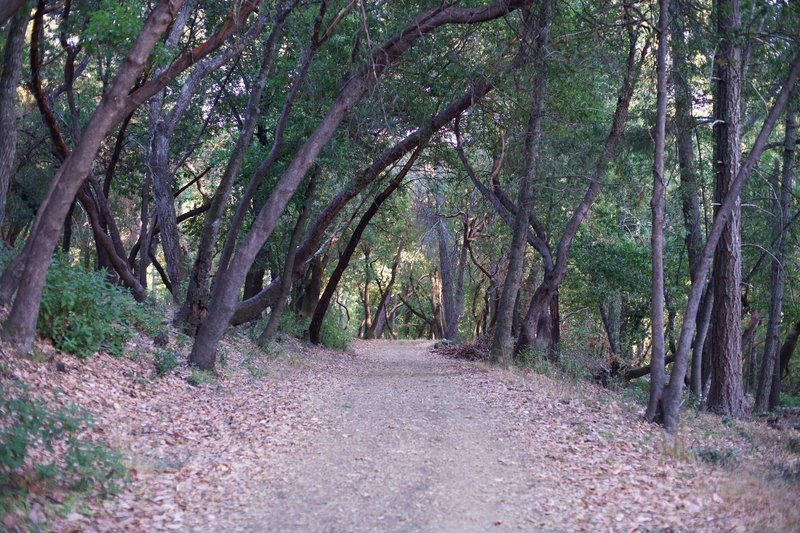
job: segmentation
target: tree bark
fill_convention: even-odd
[[[770,403],[770,389],[776,385],[774,376],[778,376],[777,387],[780,383],[780,364],[778,351],[780,340],[780,330],[785,278],[786,256],[786,244],[790,227],[786,223],[790,215],[793,182],[795,142],[797,123],[796,119],[797,91],[794,91],[790,97],[790,101],[787,109],[785,123],[783,164],[780,185],[777,181],[777,172],[773,184],[773,237],[776,241],[774,254],[771,266],[770,302],[765,343],[754,410],[763,411],[776,407]]]
[[[5,212],[6,200],[15,160],[17,133],[16,98],[22,63],[22,49],[29,18],[28,2],[23,1],[10,25],[6,41],[0,77],[0,129],[3,133],[0,137],[0,227],[5,219]],[[0,13],[0,17],[9,17]]]
[[[665,194],[664,167],[667,103],[666,91],[669,0],[659,0],[659,6],[657,68],[657,113],[655,131],[653,174],[653,189],[651,201],[652,218],[651,227],[651,266],[652,270],[651,285],[651,376],[649,402],[644,417],[649,421],[653,421],[661,412],[660,404],[665,383],[664,362],[665,358],[664,289],[664,228]]]
[[[26,0],[9,0],[0,4],[0,26],[4,25],[7,20],[19,12],[20,8],[22,8],[25,3],[26,5]]]
[[[712,282],[714,297],[711,325],[711,357],[713,369],[711,387],[708,399],[708,408],[716,413],[737,417],[744,416],[744,395],[742,379],[741,320],[741,207],[737,199],[714,255]],[[715,68],[714,128],[715,138],[714,160],[715,164],[715,203],[719,206],[730,190],[740,166],[740,73],[741,51],[735,40],[740,24],[739,0],[719,0],[716,5],[717,29],[721,39],[714,62]]]
[[[430,33],[440,26],[447,24],[474,24],[502,17],[524,4],[523,0],[502,0],[498,3],[482,8],[458,8],[449,6],[428,11],[420,15],[400,33],[391,38],[372,55],[360,72],[348,80],[318,126],[296,153],[254,221],[250,230],[240,243],[229,267],[218,271],[208,315],[198,331],[191,355],[192,362],[204,369],[214,369],[217,345],[234,313],[238,294],[246,273],[260,248],[272,233],[290,198],[319,153],[331,138],[345,116],[389,66],[398,59],[417,39]]]

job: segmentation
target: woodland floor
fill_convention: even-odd
[[[675,441],[641,419],[641,407],[624,401],[618,394],[591,384],[560,381],[520,370],[502,371],[477,363],[453,360],[431,352],[429,342],[354,342],[349,354],[310,348],[288,339],[270,356],[261,354],[242,334],[227,339],[223,375],[199,386],[188,385],[186,367],[162,378],[151,378],[152,362],[96,356],[86,365],[56,352],[38,363],[2,357],[6,375],[25,381],[43,397],[61,391],[52,401],[73,402],[96,414],[96,436],[124,453],[131,477],[119,495],[103,501],[86,495],[67,509],[62,494],[34,494],[26,511],[37,527],[59,531],[454,531],[798,531],[800,527],[800,458],[797,428],[774,429],[762,421],[723,421],[708,415],[689,415]],[[58,360],[66,364],[66,372],[55,370]]]

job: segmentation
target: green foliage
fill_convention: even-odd
[[[114,493],[118,488],[116,482],[125,475],[125,470],[120,461],[119,455],[101,444],[95,443],[80,437],[94,425],[89,413],[72,406],[53,409],[40,400],[30,396],[25,385],[20,383],[14,383],[10,386],[0,386],[0,477],[0,485],[7,486],[15,475],[23,477],[27,458],[33,449],[42,449],[53,455],[57,449],[64,450],[63,459],[31,465],[40,480],[57,481],[77,490],[99,490],[105,493]]]
[[[157,351],[154,357],[154,361],[156,369],[158,375],[162,376],[170,373],[174,369],[180,365],[181,361],[178,355],[173,350],[166,348],[162,348]]]
[[[38,325],[39,332],[52,340],[57,348],[74,354],[85,359],[100,348],[115,356],[121,356],[125,341],[132,336],[134,328],[152,332],[158,327],[152,313],[143,304],[138,304],[122,289],[109,283],[102,272],[88,272],[79,267],[71,265],[65,257],[56,257],[51,263],[41,304]]]
[[[649,381],[642,379],[634,379],[627,383],[624,387],[621,392],[623,399],[641,405],[647,405],[649,401],[649,390],[650,386]]]
[[[781,392],[780,397],[779,405],[785,407],[800,408],[800,396],[791,395]]]
[[[334,318],[324,318],[320,332],[320,338],[323,345],[327,347],[342,351],[346,350],[348,346],[350,337],[347,331],[343,329],[339,326]]]
[[[310,323],[310,319],[300,317],[291,312],[287,311],[282,314],[278,322],[278,331],[291,336],[302,339],[308,329]]]
[[[83,33],[83,39],[89,51],[98,52],[101,48],[106,47],[122,53],[127,51],[138,34],[143,24],[140,2],[121,2],[114,0],[101,0],[99,8],[90,14],[88,24]]]

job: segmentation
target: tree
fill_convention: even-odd
[[[522,277],[531,204],[532,180],[537,168],[542,131],[542,118],[544,110],[546,94],[546,65],[545,58],[554,9],[553,2],[545,0],[541,5],[534,21],[533,14],[527,11],[524,18],[524,30],[521,56],[531,63],[533,71],[531,84],[528,121],[524,143],[524,166],[520,179],[508,266],[498,306],[498,315],[492,340],[491,359],[494,363],[504,366],[510,366],[514,350],[514,341],[512,335],[513,315]]]
[[[651,312],[651,329],[652,341],[650,397],[645,417],[652,421],[660,411],[659,406],[663,392],[665,377],[664,363],[665,357],[664,322],[664,219],[666,190],[664,176],[664,159],[666,130],[667,98],[666,92],[669,0],[659,0],[657,71],[657,95],[653,174],[653,190],[651,202],[652,216],[651,243],[652,267],[651,296],[652,303]]]
[[[239,289],[248,271],[260,249],[272,233],[282,212],[298,185],[320,151],[331,137],[347,113],[358,101],[379,76],[419,38],[446,24],[474,24],[501,17],[521,6],[521,2],[511,1],[502,1],[484,8],[457,8],[451,7],[424,12],[402,31],[390,39],[373,53],[367,64],[343,86],[338,96],[318,126],[298,150],[279,180],[274,190],[257,215],[250,230],[242,240],[228,265],[221,265],[218,270],[211,301],[206,319],[198,330],[191,356],[192,362],[204,369],[214,368],[217,345],[234,312]]]
[[[21,68],[21,52],[29,18],[28,15],[27,2],[19,2],[21,4],[9,27],[5,46],[2,69],[0,71],[0,130],[4,131],[0,144],[0,226],[4,220],[8,189],[16,152],[17,134],[16,97]],[[11,15],[0,14],[0,21]]]
[[[737,199],[715,252],[712,273],[714,300],[711,321],[711,358],[713,369],[708,404],[709,409],[718,413],[738,417],[744,415],[744,393],[742,381],[741,319],[741,206]],[[715,202],[718,207],[731,189],[740,167],[740,148],[741,106],[740,97],[741,53],[735,37],[741,26],[738,0],[721,0],[716,5],[717,29],[720,41],[715,58],[714,126],[715,138],[714,152],[715,170]]]
[[[793,184],[795,141],[797,125],[796,121],[797,91],[795,90],[790,99],[786,113],[783,149],[783,163],[780,183],[777,179],[777,171],[774,175],[776,179],[772,182],[773,194],[773,237],[775,241],[775,253],[771,263],[771,285],[768,321],[763,355],[754,410],[761,411],[774,408],[777,402],[772,400],[771,389],[779,387],[781,368],[779,357],[780,327],[783,301],[786,261],[786,245],[789,227],[788,221],[789,217]]]

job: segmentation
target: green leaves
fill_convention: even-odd
[[[114,0],[101,0],[97,10],[89,14],[89,21],[85,30],[82,35],[83,43],[90,52],[96,52],[102,47],[109,47],[124,54],[128,50],[141,29],[145,19],[143,15],[143,7],[141,3],[136,1],[130,2],[121,2]]]
[[[74,354],[81,358],[87,358],[100,348],[115,356],[121,356],[125,341],[132,336],[134,327],[152,330],[155,318],[140,304],[136,303],[120,287],[112,285],[106,280],[104,272],[86,272],[82,268],[72,266],[64,257],[56,257],[50,267],[39,313],[38,329],[41,334],[51,339],[57,348]]]

